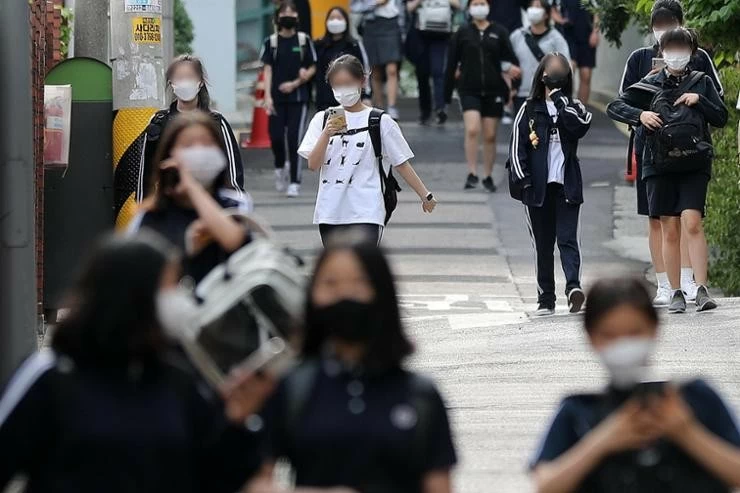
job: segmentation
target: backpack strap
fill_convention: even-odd
[[[269,43],[272,54],[273,63],[275,63],[277,58],[278,48],[278,34],[274,33],[269,36]]]
[[[376,108],[372,108],[368,120],[368,130],[376,158],[382,161],[381,123],[381,118],[386,113],[382,110]]]
[[[305,46],[306,48],[307,42],[307,34],[304,32],[300,32],[300,30],[297,34],[298,38],[300,53],[300,61],[303,62],[304,58]]]
[[[153,116],[146,130],[146,136],[148,141],[157,141],[160,137],[164,130],[165,125],[166,126],[169,115],[169,109],[164,109],[156,112]]]
[[[525,42],[535,58],[539,62],[543,59],[545,55],[539,45],[537,41],[532,34],[527,28],[523,33]]]
[[[687,91],[699,82],[703,78],[705,74],[699,71],[693,71],[678,85],[677,89],[683,92]]]

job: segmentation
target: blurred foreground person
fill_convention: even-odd
[[[255,378],[231,379],[224,401],[196,381],[185,362],[169,354],[165,331],[178,330],[169,322],[188,306],[174,294],[179,276],[179,259],[166,242],[153,234],[130,239],[111,237],[101,243],[86,266],[69,299],[71,313],[55,330],[51,347],[29,357],[12,378],[0,402],[0,491],[17,473],[28,477],[27,491],[64,493],[97,492],[145,493],[234,492],[259,468],[257,439],[242,424],[261,404],[271,387],[268,382]]]
[[[591,345],[610,374],[611,379],[607,390],[598,394],[569,396],[563,401],[532,464],[538,492],[638,492],[665,493],[700,492],[704,493],[727,492],[740,485],[740,436],[734,417],[714,390],[702,379],[680,384],[645,380],[648,362],[656,344],[658,317],[647,289],[640,281],[628,279],[601,280],[590,290],[585,315],[585,328]]]
[[[451,469],[457,461],[444,403],[432,382],[403,368],[403,360],[412,353],[412,346],[402,329],[393,277],[383,253],[372,241],[350,241],[357,230],[335,234],[318,260],[310,286],[303,354],[304,362],[284,379],[267,407],[266,415],[269,435],[268,460],[265,476],[271,478],[274,460],[287,457],[295,470],[297,491],[307,488],[327,488],[331,491],[357,491],[363,493],[447,493],[451,491]],[[348,490],[330,489],[335,487],[352,488]]]
[[[251,209],[245,195],[221,187],[226,173],[226,159],[216,124],[206,113],[192,112],[178,116],[168,126],[155,156],[152,182],[153,190],[149,199],[142,204],[142,212],[134,218],[129,228],[129,233],[134,233],[144,226],[159,233],[186,254],[183,263],[184,274],[197,283],[212,269],[249,240],[247,229],[227,213],[226,209],[244,213]]]

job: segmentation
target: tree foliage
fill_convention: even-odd
[[[176,56],[181,54],[192,53],[192,43],[194,39],[194,30],[192,22],[183,3],[183,0],[174,0],[174,32],[175,36],[174,49]]]

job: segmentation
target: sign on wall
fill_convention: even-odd
[[[124,12],[129,13],[161,13],[162,9],[161,0],[124,0]]]
[[[161,18],[155,17],[134,17],[132,20],[132,39],[135,44],[161,44]]]

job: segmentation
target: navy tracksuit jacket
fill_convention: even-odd
[[[555,307],[554,248],[556,239],[566,280],[566,295],[571,289],[580,287],[581,258],[579,238],[580,206],[583,202],[582,179],[577,152],[578,142],[589,130],[592,116],[580,102],[570,99],[559,91],[550,96],[557,107],[557,120],[554,125],[545,103],[529,101],[520,109],[514,122],[510,148],[509,163],[512,195],[526,205],[527,223],[537,258],[536,271],[539,303]],[[558,130],[564,157],[564,184],[548,183],[550,133],[554,130]],[[530,139],[531,127],[536,131],[539,141],[535,149]]]

